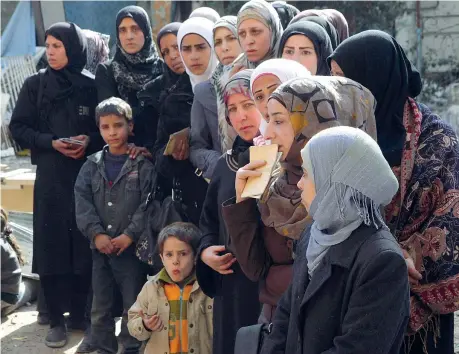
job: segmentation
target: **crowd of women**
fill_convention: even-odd
[[[198,8],[184,23],[169,23],[157,33],[155,43],[147,12],[133,5],[120,10],[116,18],[117,43],[115,57],[98,65],[94,78],[86,70],[86,38],[76,24],[58,23],[46,31],[49,68],[25,81],[9,128],[18,143],[32,149],[32,161],[37,164],[34,204],[34,270],[40,275],[52,327],[60,323],[64,307],[70,308],[71,324],[78,328],[83,322],[90,284],[90,247],[75,226],[73,185],[86,155],[101,148],[102,142],[93,118],[96,103],[113,96],[122,98],[132,106],[134,121],[131,155],[143,154],[154,163],[161,197],[173,194],[186,206],[188,219],[199,227],[202,233],[196,264],[197,279],[206,295],[213,298],[213,354],[233,354],[238,329],[260,323],[271,324],[263,346],[262,353],[453,353],[453,313],[459,308],[459,193],[456,189],[459,175],[457,138],[451,127],[427,107],[414,99],[422,90],[421,76],[394,38],[380,30],[370,30],[349,36],[347,21],[341,13],[332,9],[299,11],[285,2],[248,1],[235,16],[220,16],[210,8]],[[264,195],[258,200],[241,197],[248,178],[258,175],[264,161],[249,161],[250,146],[276,143],[282,156]],[[188,139],[181,140],[170,156],[164,154],[170,136],[187,128]],[[84,142],[80,150],[68,150],[54,137],[71,137]],[[70,306],[62,303],[71,297]]]

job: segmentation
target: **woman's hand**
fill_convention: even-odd
[[[242,198],[242,194],[247,182],[248,177],[259,177],[263,174],[259,171],[255,171],[255,169],[259,168],[265,165],[266,161],[259,160],[257,161],[253,161],[238,170],[236,174],[235,184],[236,194],[236,202],[238,203],[243,201],[248,198]]]
[[[211,246],[205,249],[201,254],[201,260],[207,265],[215,271],[223,275],[231,274],[235,272],[229,268],[236,262],[236,258],[230,253],[227,253],[223,255],[219,255],[220,251],[221,252],[227,251],[226,250],[225,246],[222,245],[218,246]]]
[[[409,254],[406,250],[402,249],[403,255],[405,259],[408,271],[408,279],[410,284],[413,285],[418,285],[420,280],[422,279],[422,274],[416,270],[413,260]]]
[[[172,154],[172,156],[175,160],[179,160],[179,161],[188,159],[189,155],[189,144],[188,140],[182,139],[178,144],[178,145],[176,149]]]
[[[153,158],[152,157],[152,155],[149,150],[145,147],[139,147],[133,144],[128,144],[128,148],[127,153],[130,157],[132,159],[134,159],[141,154],[145,157],[149,159]]]

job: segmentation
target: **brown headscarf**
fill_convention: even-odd
[[[327,128],[341,125],[359,128],[366,132],[376,140],[376,125],[374,113],[376,102],[370,91],[356,82],[346,78],[336,77],[312,76],[307,78],[300,78],[291,80],[278,87],[272,94],[270,99],[275,99],[285,107],[290,113],[290,118],[295,134],[294,141],[285,160],[281,165],[282,170],[273,180],[267,194],[259,204],[260,213],[263,223],[267,226],[275,228],[278,233],[287,237],[295,239],[299,238],[307,223],[307,212],[301,202],[301,192],[298,188],[297,184],[302,174],[302,161],[300,152],[307,142],[317,133]]]

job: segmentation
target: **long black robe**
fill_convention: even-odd
[[[41,72],[28,78],[23,84],[11,119],[10,128],[13,137],[22,147],[32,149],[32,163],[37,165],[36,178],[34,189],[33,262],[32,271],[40,275],[75,274],[86,274],[91,271],[91,254],[88,240],[78,231],[75,220],[74,199],[74,183],[85,158],[77,160],[67,157],[52,148],[52,139],[81,135],[90,136],[90,143],[86,151],[86,156],[102,148],[103,144],[94,117],[97,96],[93,77],[87,76],[80,79],[78,84],[50,102],[43,100],[38,113],[37,100],[41,74],[43,85],[49,80],[49,73]]]
[[[258,283],[250,281],[244,274],[236,261],[231,268],[235,273],[227,275],[220,275],[201,261],[200,256],[203,250],[210,246],[219,245],[225,245],[228,251],[231,252],[231,245],[222,214],[222,203],[235,196],[235,179],[237,169],[246,163],[249,144],[237,136],[231,154],[224,154],[217,162],[211,182],[208,189],[200,221],[200,228],[203,234],[198,252],[198,259],[196,267],[197,280],[205,294],[214,299],[213,323],[214,327],[213,338],[213,354],[233,354],[236,335],[239,328],[257,323],[261,307],[258,294]]]

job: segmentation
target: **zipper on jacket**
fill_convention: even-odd
[[[182,354],[182,312],[183,294],[183,288],[180,288],[180,309],[179,326],[179,338],[180,354]]]

